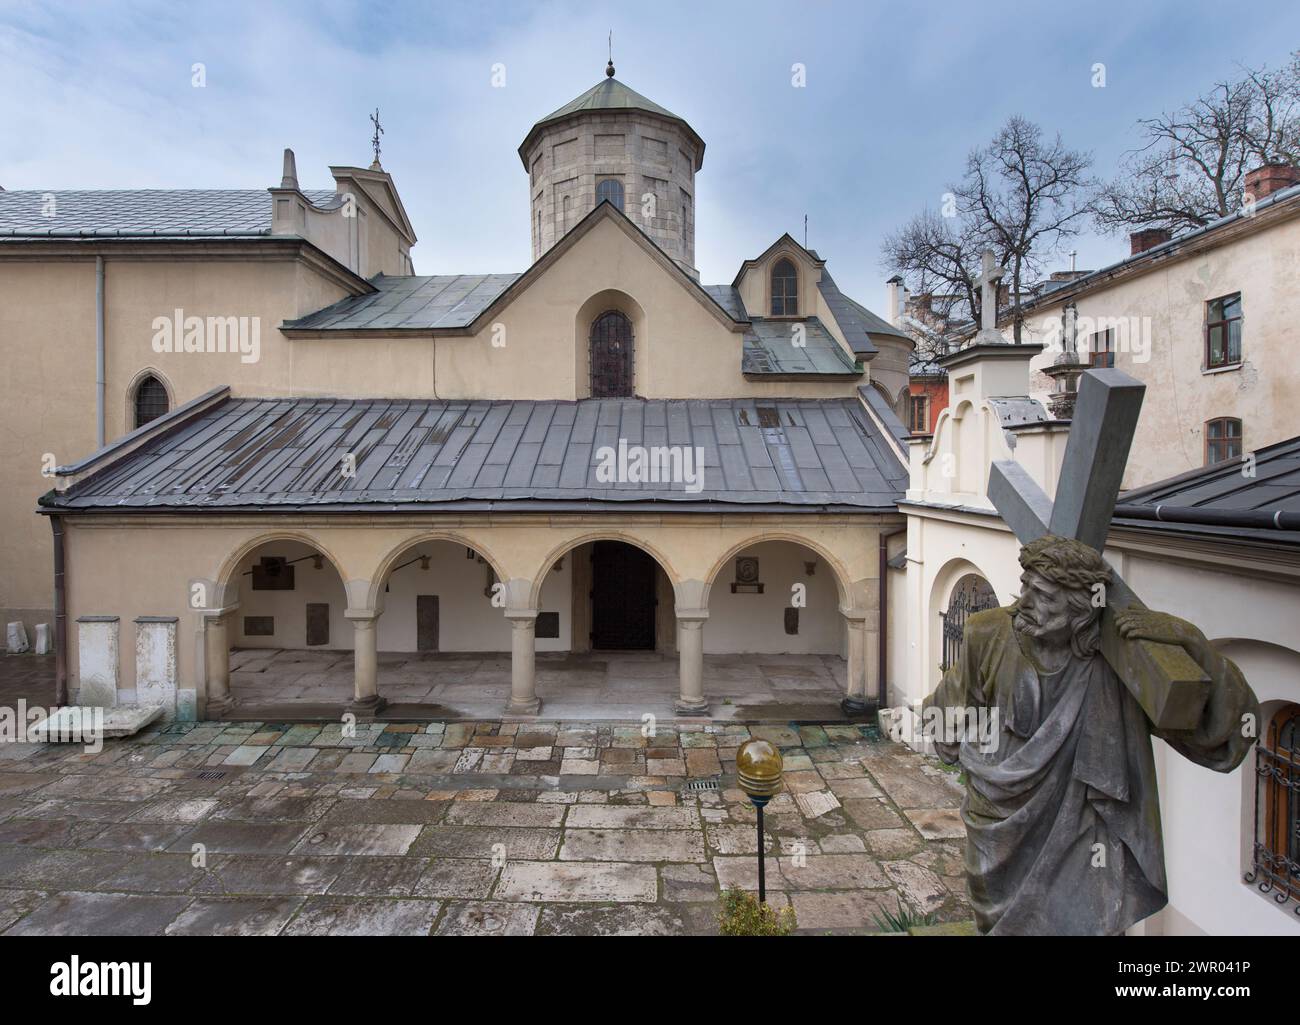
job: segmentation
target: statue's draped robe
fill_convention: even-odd
[[[1158,794],[1150,735],[1160,736],[1187,758],[1218,771],[1229,771],[1242,761],[1253,739],[1243,734],[1242,715],[1259,712],[1255,697],[1236,666],[1210,649],[1193,653],[1212,680],[1211,697],[1196,731],[1168,732],[1154,729],[1134,697],[1099,654],[1086,660],[1072,656],[1059,672],[1041,673],[1022,649],[1009,606],[973,615],[966,625],[960,656],[924,707],[998,710],[996,743],[982,745],[979,736],[944,737],[936,746],[944,761],[960,763],[969,778],[962,812],[968,835],[966,863],[971,898],[979,931],[994,934],[1117,934],[1167,904]]]

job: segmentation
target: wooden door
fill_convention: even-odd
[[[592,593],[592,649],[655,649],[655,584],[657,565],[651,557],[639,549],[625,543],[600,541],[594,544],[592,551],[593,580]]]

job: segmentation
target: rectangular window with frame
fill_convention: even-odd
[[[1210,300],[1206,305],[1205,368],[1212,369],[1236,365],[1242,360],[1242,301],[1241,292]]]
[[[1114,368],[1114,328],[1092,333],[1090,340],[1090,365],[1094,368]]]
[[[1242,421],[1234,418],[1218,418],[1205,423],[1205,464],[1208,465],[1229,460],[1239,459],[1242,453]]]
[[[910,429],[912,433],[928,433],[929,425],[929,397],[924,395],[912,395],[910,399]]]

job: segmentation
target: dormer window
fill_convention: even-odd
[[[771,316],[798,316],[798,276],[793,262],[787,258],[782,258],[774,265],[771,275]]]
[[[622,184],[619,180],[612,178],[602,179],[597,185],[596,192],[596,200],[597,206],[603,201],[608,201],[620,211],[624,211],[624,189]]]

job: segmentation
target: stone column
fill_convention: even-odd
[[[380,612],[370,609],[347,609],[344,616],[352,622],[354,629],[354,697],[347,710],[359,715],[373,715],[382,710],[387,702],[378,694],[377,679],[377,623]]]
[[[535,666],[535,625],[538,609],[506,609],[505,614],[512,629],[511,696],[505,710],[507,715],[537,715],[541,706],[540,698],[536,695]]]
[[[867,697],[867,665],[866,610],[841,606],[840,610],[845,619],[848,638],[846,695],[841,704],[842,710],[850,717],[870,715],[871,707]]]
[[[674,707],[676,714],[684,716],[708,716],[709,708],[703,692],[703,626],[709,615],[708,609],[678,609],[676,613],[679,668],[679,697]]]
[[[205,717],[210,718],[218,717],[229,711],[235,704],[230,689],[230,669],[228,624],[239,605],[232,605],[221,608],[203,611],[206,673],[206,696]]]

